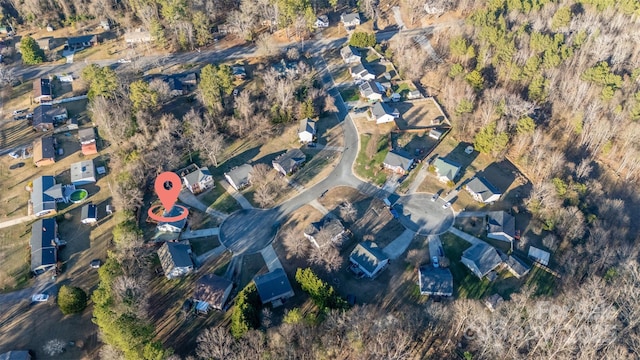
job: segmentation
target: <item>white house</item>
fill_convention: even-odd
[[[361,20],[359,14],[357,13],[351,13],[347,14],[342,12],[341,17],[341,21],[346,29],[348,30],[352,30],[357,26],[361,24]]]
[[[327,15],[321,15],[320,17],[319,15],[313,25],[314,28],[325,28],[329,27],[329,20]]]
[[[322,221],[310,224],[304,232],[304,236],[317,248],[321,248],[332,243],[337,246],[341,246],[346,235],[346,231],[340,220],[324,218]]]
[[[181,233],[187,222],[187,218],[176,221],[166,222],[159,222],[157,226],[157,232],[174,233]],[[184,209],[180,206],[174,206],[170,211],[166,211],[163,213],[163,217],[178,217],[184,213]]]
[[[349,259],[351,264],[350,268],[357,274],[372,278],[378,275],[389,263],[389,259],[374,242],[365,241],[358,244],[351,253]]]
[[[387,105],[383,103],[377,102],[372,106],[371,111],[371,119],[376,121],[377,124],[392,122],[400,116],[399,112],[396,108],[392,109]]]
[[[316,123],[307,117],[306,119],[300,120],[300,124],[298,133],[299,139],[301,143],[313,143],[315,139],[316,135]]]
[[[183,182],[186,188],[190,190],[194,194],[198,194],[203,192],[211,188],[216,187],[212,176],[207,166],[202,168],[198,168],[194,171],[187,174],[182,177]]]
[[[498,190],[486,179],[482,177],[475,177],[464,187],[472,196],[476,201],[483,203],[491,203],[497,201],[500,197],[503,194]]]
[[[342,58],[344,62],[348,64],[351,63],[357,63],[361,62],[361,58],[360,53],[357,49],[353,47],[348,45],[341,49],[340,52]]]
[[[157,252],[165,275],[169,280],[185,276],[193,272],[194,268],[193,262],[191,258],[191,250],[190,245],[171,242],[165,242]]]
[[[365,80],[367,81],[375,79],[375,74],[370,73],[364,66],[362,63],[357,63],[351,67],[350,68],[350,73],[353,79]]]
[[[238,191],[250,185],[251,181],[251,173],[253,169],[251,165],[247,164],[242,165],[232,169],[228,172],[224,173],[224,177],[231,186]]]
[[[378,82],[369,80],[359,85],[360,95],[365,98],[370,102],[381,101],[387,90]]]

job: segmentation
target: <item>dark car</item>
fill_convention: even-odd
[[[9,167],[10,170],[12,170],[24,167],[25,163],[24,162],[21,162],[14,164]]]
[[[101,267],[102,263],[100,259],[95,259],[90,262],[90,267],[94,269],[97,269]]]

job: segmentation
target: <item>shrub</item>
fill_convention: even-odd
[[[296,273],[296,280],[301,286],[302,290],[308,293],[313,301],[321,310],[330,309],[343,309],[347,308],[347,302],[336,293],[334,288],[323,281],[309,268],[304,269],[298,269]]]
[[[349,40],[349,44],[356,47],[366,48],[367,47],[372,47],[376,45],[375,33],[359,32],[354,32]]]
[[[259,318],[258,313],[260,302],[256,287],[254,283],[251,283],[238,293],[231,317],[231,332],[234,337],[239,338],[251,329],[256,329],[259,325]]]
[[[83,311],[86,307],[87,303],[87,295],[84,290],[77,287],[73,287],[65,285],[63,285],[60,289],[58,294],[57,301],[59,307],[62,312],[66,315],[70,314],[79,313]]]

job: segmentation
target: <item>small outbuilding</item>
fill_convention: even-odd
[[[87,160],[79,162],[73,163],[70,170],[71,176],[71,183],[76,186],[84,185],[96,182],[96,177],[95,173],[94,164],[92,160]]]
[[[84,224],[93,224],[97,223],[98,219],[97,214],[97,206],[93,204],[87,204],[82,207],[81,212],[81,222]]]

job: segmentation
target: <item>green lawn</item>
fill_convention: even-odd
[[[218,211],[229,214],[237,210],[241,210],[241,207],[233,197],[225,191],[225,189],[217,182],[215,187],[205,194],[200,196],[199,198],[205,205],[209,206]]]
[[[194,253],[198,256],[203,254],[221,245],[217,237],[213,236],[211,237],[207,237],[191,239],[189,241],[192,247]]]
[[[526,280],[525,285],[534,288],[534,296],[549,296],[553,295],[555,287],[556,279],[553,275],[542,269],[535,266],[533,266]]]
[[[382,164],[389,150],[388,147],[388,135],[381,136],[378,142],[377,151],[375,155],[371,158],[368,157],[366,153],[367,145],[371,139],[371,135],[367,134],[360,135],[360,141],[361,147],[355,162],[354,170],[357,175],[361,177],[372,181],[377,185],[382,185],[386,180],[386,174],[382,169]]]
[[[455,297],[477,299],[482,298],[492,285],[490,281],[485,278],[481,281],[467,269],[465,265],[460,262],[461,254],[468,248],[472,246],[469,243],[456,236],[449,233],[440,235],[446,257],[450,260],[450,267],[454,280]]]
[[[359,92],[357,89],[353,88],[348,88],[340,91],[340,93],[342,97],[345,102],[354,101],[358,101],[360,97]]]

